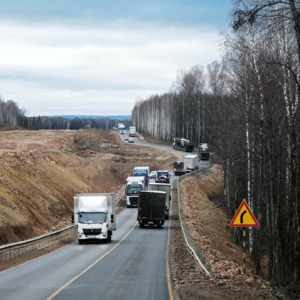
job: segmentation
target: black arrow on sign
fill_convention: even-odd
[[[246,210],[241,214],[240,219],[240,223],[243,224],[243,218],[244,214],[248,213],[247,212],[247,210]]]

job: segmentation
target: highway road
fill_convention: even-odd
[[[168,220],[162,229],[152,227],[140,229],[136,221],[137,213],[136,207],[124,210],[116,216],[117,230],[113,232],[112,242],[107,244],[92,243],[80,245],[76,241],[54,252],[9,270],[0,273],[0,300],[25,299],[37,300],[44,299],[87,299],[91,300],[96,299],[115,300],[119,299],[126,300],[156,300],[173,299],[168,276],[166,254],[168,235]],[[175,151],[171,147],[146,144],[135,138],[135,144]],[[176,176],[172,175],[171,181],[175,180]]]
[[[166,249],[168,233],[168,221],[162,229],[150,228],[139,229],[136,221],[137,209],[126,209],[116,217],[117,223],[117,229],[113,234],[111,243],[105,244],[98,244],[94,243],[79,245],[77,241],[57,251],[10,270],[0,273],[0,300],[25,299],[113,299],[170,299],[168,290],[166,266]]]

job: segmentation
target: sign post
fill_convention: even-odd
[[[246,277],[246,231],[245,227],[258,227],[260,226],[253,214],[245,199],[244,198],[240,206],[232,220],[230,224],[230,227],[243,227],[243,278],[245,281]]]

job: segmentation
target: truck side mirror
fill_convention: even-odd
[[[71,216],[72,223],[74,223],[74,215]]]
[[[171,196],[169,196],[169,201],[171,201]]]
[[[115,215],[111,214],[111,221],[113,224],[114,220],[114,216]]]

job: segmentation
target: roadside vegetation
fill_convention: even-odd
[[[221,37],[222,58],[220,62],[213,62],[205,68],[199,65],[178,72],[177,79],[169,91],[161,95],[153,95],[145,99],[139,99],[132,111],[132,120],[138,131],[142,131],[157,139],[171,142],[174,137],[182,137],[198,143],[207,143],[215,155],[215,162],[222,164],[224,171],[224,202],[232,217],[242,201],[246,200],[260,224],[260,228],[250,228],[247,235],[250,254],[253,258],[257,276],[263,272],[268,280],[278,282],[285,288],[292,297],[299,298],[300,290],[300,165],[300,120],[299,116],[300,74],[300,28],[299,17],[300,5],[299,1],[234,1],[231,28],[222,29]],[[236,232],[234,239],[238,242],[241,238],[241,232]],[[268,257],[267,273],[264,267],[265,257]]]

